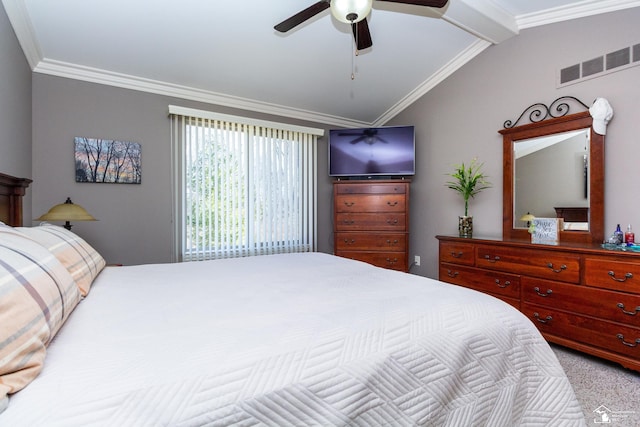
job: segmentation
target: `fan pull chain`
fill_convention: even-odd
[[[352,55],[351,58],[352,65],[351,80],[355,80],[355,56],[357,56],[357,49],[356,51],[356,55]]]
[[[359,51],[356,45],[356,48],[352,57],[352,70],[351,79],[354,80],[355,80],[356,68],[356,57],[359,56]]]
[[[357,57],[359,53],[358,48],[358,39],[359,33],[357,27],[358,24],[356,22],[355,33],[355,49],[354,54],[351,58],[352,66],[351,80],[355,80],[356,66],[356,57]],[[351,23],[352,27],[354,26],[353,22]]]

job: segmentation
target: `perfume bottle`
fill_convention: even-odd
[[[614,234],[616,242],[616,244],[622,244],[624,240],[624,235],[622,231],[621,230],[620,224],[617,224],[617,227]]]
[[[627,228],[627,230],[624,235],[624,241],[628,246],[632,246],[635,242],[635,235],[633,231],[632,230],[631,224],[629,224]]]

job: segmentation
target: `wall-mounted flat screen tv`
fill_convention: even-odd
[[[386,127],[347,129],[337,129],[329,131],[329,175],[339,177],[384,177],[411,176],[415,174],[415,135],[414,126],[390,126]]]

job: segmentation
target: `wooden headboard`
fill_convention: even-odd
[[[23,226],[22,203],[22,198],[25,194],[25,190],[31,184],[32,180],[25,178],[18,178],[8,175],[0,173],[0,220],[6,224],[12,226]]]

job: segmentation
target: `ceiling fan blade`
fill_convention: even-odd
[[[422,6],[438,8],[442,8],[447,4],[448,0],[378,0],[383,1],[399,3]]]
[[[372,46],[372,41],[371,36],[366,18],[358,22],[351,24],[354,37],[356,41],[358,50],[363,50]]]
[[[330,1],[325,0],[321,0],[309,7],[283,21],[275,26],[274,29],[280,32],[286,32],[292,29],[302,23],[311,18],[330,7]]]

